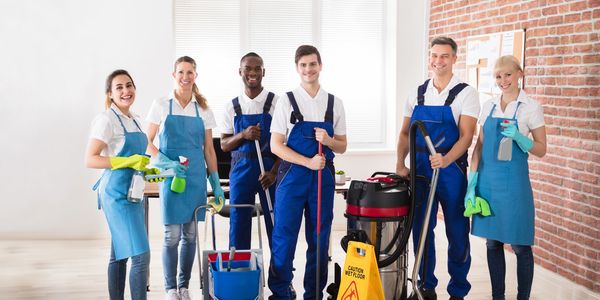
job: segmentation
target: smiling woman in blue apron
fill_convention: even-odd
[[[98,115],[93,121],[89,141],[86,152],[86,166],[90,168],[105,169],[102,177],[94,187],[94,190],[98,189],[98,205],[104,212],[110,229],[112,242],[108,271],[108,283],[110,299],[124,299],[127,260],[130,256],[132,263],[129,278],[131,299],[146,299],[146,290],[150,255],[148,240],[145,228],[143,206],[138,202],[128,202],[128,192],[135,170],[144,171],[149,159],[145,154],[147,143],[146,136],[140,128],[139,117],[133,114],[130,109],[135,100],[136,88],[131,76],[124,70],[116,70],[110,74],[106,80],[106,111]]]
[[[215,197],[223,199],[224,194],[219,182],[219,176],[217,172],[217,161],[212,139],[212,128],[217,127],[213,112],[209,108],[206,99],[200,94],[195,82],[197,75],[195,62],[191,57],[183,56],[176,60],[173,74],[175,89],[169,96],[154,101],[147,117],[148,124],[148,151],[163,165],[178,165],[180,156],[187,157],[189,165],[184,175],[179,169],[177,176],[185,177],[186,185],[184,190],[172,190],[172,177],[165,180],[160,188],[162,219],[165,226],[165,236],[163,248],[163,265],[165,280],[166,299],[190,299],[188,287],[195,255],[195,243],[196,229],[193,212],[196,207],[207,203],[206,170],[208,166],[209,178]],[[152,144],[158,132],[159,136],[159,150]],[[204,220],[205,212],[200,210],[197,220]],[[181,241],[181,246],[179,256],[177,250]],[[179,262],[179,274],[177,279],[178,260]]]
[[[496,83],[502,92],[501,96],[489,100],[483,106],[480,120],[481,130],[473,153],[467,195],[465,201],[473,201],[476,195],[487,201],[492,215],[486,216],[478,214],[473,215],[472,224],[472,234],[486,238],[488,266],[491,278],[493,299],[504,299],[505,285],[505,271],[504,244],[510,244],[517,257],[517,274],[518,292],[517,299],[529,299],[533,277],[534,265],[533,255],[531,247],[534,243],[534,210],[533,195],[529,177],[528,152],[540,158],[546,154],[546,136],[542,106],[530,98],[519,87],[519,81],[523,76],[523,72],[516,58],[509,55],[500,57],[496,62],[494,72]],[[508,150],[501,145],[503,139],[511,145]],[[530,132],[533,139],[529,138]]]

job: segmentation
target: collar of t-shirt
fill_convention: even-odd
[[[175,96],[175,92],[173,91],[171,91],[169,95],[169,100],[172,99],[174,104],[176,103],[182,110],[183,111],[184,111],[194,102],[198,102],[194,94],[192,94],[192,98],[190,102],[189,101],[185,108],[181,106],[181,105]],[[194,106],[193,104],[192,107]]]
[[[520,102],[524,104],[528,104],[531,102],[530,101],[525,92],[523,89],[520,89],[519,94],[515,102],[508,103],[507,108],[509,104],[510,105],[517,105],[512,103],[516,103]],[[499,106],[501,101],[501,96],[500,96],[493,98],[492,103],[496,105],[497,106]]]
[[[432,93],[432,95],[440,96],[441,95],[448,94],[450,90],[451,89],[455,86],[460,83],[460,79],[455,75],[453,74],[449,82],[444,89],[440,92],[438,92],[438,90],[434,85],[434,80],[436,80],[432,78],[432,79],[429,83],[427,89],[426,94]]]
[[[127,119],[125,120],[129,120],[132,119],[128,116],[122,113],[122,112],[118,107],[116,104],[112,103],[110,107],[121,117]],[[134,113],[134,112],[130,110],[130,114],[133,118],[134,119],[138,119],[139,117],[140,116]]]
[[[253,109],[248,109],[248,111],[252,111],[248,113],[257,113],[262,112],[262,110],[268,94],[267,90],[263,88],[263,90],[253,99],[252,99],[244,92],[242,92],[241,97],[238,98],[240,102],[240,105],[242,108],[252,106]],[[256,110],[257,110],[257,112],[253,112]]]
[[[306,90],[301,86],[299,86],[294,92],[301,94],[300,96],[304,97],[306,99],[315,100],[319,100],[325,93],[325,99],[327,99],[327,93],[328,92],[324,91],[320,86],[319,89],[314,97],[310,96]]]

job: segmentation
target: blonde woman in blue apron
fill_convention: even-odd
[[[148,150],[162,167],[173,166],[179,178],[185,176],[186,184],[185,190],[179,193],[171,190],[172,177],[165,180],[160,188],[160,193],[163,223],[165,227],[165,236],[163,248],[163,268],[165,280],[166,299],[190,299],[188,287],[195,255],[195,247],[196,226],[193,214],[194,208],[207,203],[207,166],[209,174],[209,180],[215,197],[223,199],[224,194],[219,182],[219,176],[217,172],[217,161],[212,139],[212,128],[217,127],[213,112],[209,109],[206,99],[200,94],[195,82],[197,75],[195,62],[191,57],[183,56],[175,61],[173,76],[176,89],[167,97],[154,101],[147,117],[148,125]],[[189,162],[187,170],[180,168],[178,156],[185,156]],[[159,136],[159,150],[152,144],[158,132]],[[205,211],[199,211],[198,220],[204,220]],[[176,273],[179,262],[179,274]],[[180,253],[176,252],[180,245]]]
[[[483,106],[480,120],[481,130],[473,153],[465,202],[474,201],[477,195],[487,201],[492,215],[473,214],[471,234],[486,238],[488,266],[491,280],[493,299],[505,299],[505,269],[504,244],[510,244],[517,257],[517,266],[518,300],[529,299],[533,277],[534,261],[531,247],[534,243],[534,210],[533,195],[529,177],[528,158],[529,153],[542,158],[546,152],[546,136],[542,106],[530,98],[519,87],[519,80],[524,76],[518,60],[514,57],[509,55],[500,57],[495,64],[494,74],[497,85],[503,94],[486,102]],[[498,155],[500,142],[505,137],[512,139],[512,147],[509,161],[504,154]]]
[[[104,211],[111,234],[112,243],[108,271],[108,285],[110,299],[124,299],[127,264],[128,258],[132,260],[129,278],[130,290],[132,299],[146,299],[146,292],[150,251],[144,221],[144,210],[141,203],[128,202],[127,195],[131,182],[134,170],[145,171],[150,158],[144,155],[147,144],[147,138],[140,128],[140,122],[138,117],[132,113],[130,109],[135,100],[136,88],[131,76],[124,70],[116,70],[109,75],[106,81],[106,111],[98,115],[93,121],[89,141],[86,152],[86,164],[87,168],[105,169],[103,176],[93,188],[98,190],[98,206]]]

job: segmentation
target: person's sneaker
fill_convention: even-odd
[[[171,289],[169,290],[168,290],[166,295],[165,300],[181,300],[180,296],[179,295],[177,290],[175,289]]]
[[[420,289],[421,293],[421,294],[425,300],[437,300],[437,295],[435,291],[435,289]],[[419,299],[417,295],[413,293],[408,299],[409,300],[417,300]]]
[[[191,300],[190,293],[189,295],[189,290],[186,288],[180,288],[179,291],[179,295],[181,300]]]

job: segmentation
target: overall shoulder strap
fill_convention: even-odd
[[[333,115],[334,99],[334,95],[330,94],[328,94],[328,100],[327,107],[324,120],[326,122],[333,124]]]
[[[265,114],[269,114],[270,110],[271,110],[272,102],[274,98],[274,93],[270,92],[269,92],[266,99],[263,109],[263,113]]]
[[[424,96],[427,89],[427,87],[430,81],[430,79],[427,79],[423,84],[418,87],[417,102],[418,105],[424,105]]]
[[[120,117],[113,108],[110,108],[113,113],[114,113],[122,127],[124,131],[124,133],[126,133],[127,135],[128,132],[122,121],[122,119]],[[134,121],[135,123],[135,120]],[[137,123],[136,124],[137,126]],[[138,127],[139,129],[139,126]],[[141,129],[140,130],[141,132]]]
[[[237,98],[232,99],[233,108],[237,116],[241,116],[242,114],[241,107],[239,103],[239,97],[235,97]]]
[[[293,112],[291,113],[290,122],[294,125],[297,121],[302,122],[303,120],[303,116],[300,112],[298,105],[292,91],[286,93],[289,99],[291,106],[292,104]]]
[[[459,83],[450,90],[447,98],[444,105],[447,106],[451,105],[455,99],[458,94],[465,88],[469,85],[466,83]]]

